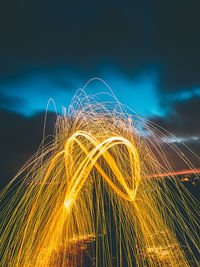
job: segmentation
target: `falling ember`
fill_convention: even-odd
[[[112,266],[114,260],[116,266],[190,266],[191,262],[198,264],[200,252],[199,221],[199,206],[196,200],[192,198],[181,182],[176,177],[179,173],[174,172],[171,168],[167,157],[158,140],[160,133],[156,136],[155,128],[151,132],[151,125],[146,125],[141,118],[127,114],[118,102],[113,106],[99,103],[85,95],[82,90],[74,98],[68,115],[58,116],[55,128],[54,140],[48,145],[42,146],[31,163],[30,162],[21,170],[20,174],[24,173],[24,180],[17,176],[1,193],[0,199],[2,208],[0,220],[1,224],[0,231],[0,265],[21,267],[34,266],[38,267],[59,266],[84,266],[86,257],[91,265],[102,266]],[[189,173],[195,173],[188,161],[181,152],[180,157],[188,163]],[[170,177],[170,186],[166,179],[151,179],[155,177],[163,177],[166,175]],[[164,163],[162,165],[157,158],[157,153]],[[187,254],[183,248],[182,243],[187,247]]]

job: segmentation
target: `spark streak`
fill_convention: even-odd
[[[34,266],[39,267],[62,266],[81,266],[84,237],[91,237],[95,244],[90,255],[90,259],[95,259],[96,266],[111,266],[114,258],[117,262],[117,266],[190,266],[190,261],[197,265],[200,253],[199,222],[199,205],[196,200],[192,198],[176,175],[187,173],[197,173],[200,169],[190,169],[178,172],[173,171],[154,131],[150,130],[139,117],[133,117],[123,111],[123,107],[118,103],[113,107],[108,107],[91,99],[81,91],[74,98],[68,115],[58,116],[56,124],[54,139],[52,143],[42,146],[31,163],[28,163],[20,173],[24,173],[23,179],[16,177],[1,193],[0,199],[2,209],[0,217],[0,265],[21,267]],[[163,160],[164,166],[160,163],[151,148],[152,146]],[[172,184],[169,186],[165,179],[152,179],[152,178],[169,176]],[[144,135],[140,134],[142,125],[151,133]],[[187,254],[182,247],[182,242],[187,248]]]

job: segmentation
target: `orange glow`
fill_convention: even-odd
[[[146,176],[144,177],[151,178],[163,177],[172,176],[182,175],[189,174],[196,174],[200,173],[200,169],[187,169],[189,170],[184,170],[172,172],[164,173],[149,175],[150,176]]]

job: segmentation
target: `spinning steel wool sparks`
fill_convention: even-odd
[[[146,124],[137,116],[131,116],[124,112],[123,107],[117,101],[116,105],[97,103],[95,99],[84,94],[84,91],[79,91],[74,98],[67,115],[57,117],[53,141],[48,144],[43,144],[37,153],[1,193],[0,266],[7,266],[84,266],[84,252],[88,243],[92,244],[88,254],[92,264],[98,266],[112,266],[114,258],[117,266],[189,266],[193,263],[197,265],[200,251],[198,232],[199,228],[199,209],[198,204],[180,182],[171,168],[168,160],[158,140],[161,133],[159,129],[152,131],[155,125]],[[159,174],[167,174],[170,179],[155,179]],[[184,155],[179,155],[187,162],[191,172],[191,165]],[[157,155],[162,159],[162,164],[158,159]],[[179,152],[175,146],[174,151]]]

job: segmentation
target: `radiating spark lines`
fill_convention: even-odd
[[[81,251],[86,248],[83,244],[92,238],[92,248],[88,255],[96,266],[113,266],[113,258],[118,266],[190,266],[191,262],[198,264],[200,250],[199,203],[191,196],[177,176],[182,174],[199,173],[199,169],[192,169],[188,163],[188,170],[174,172],[171,168],[167,157],[159,142],[160,131],[156,137],[155,126],[152,132],[140,118],[132,117],[124,112],[123,108],[118,102],[113,106],[100,103],[85,95],[83,91],[79,91],[70,106],[68,115],[58,116],[56,124],[54,139],[50,144],[41,147],[32,162],[27,164],[20,174],[24,173],[24,177],[15,177],[11,183],[1,192],[0,199],[1,203],[0,226],[0,266],[6,266],[27,267],[31,266],[42,267],[58,266],[73,267],[84,266]],[[141,126],[150,132],[145,135],[141,133]],[[153,151],[157,152],[162,160],[161,164]],[[170,186],[165,178],[170,176]],[[182,243],[187,249],[187,253],[183,248]],[[160,177],[164,179],[151,179]]]

